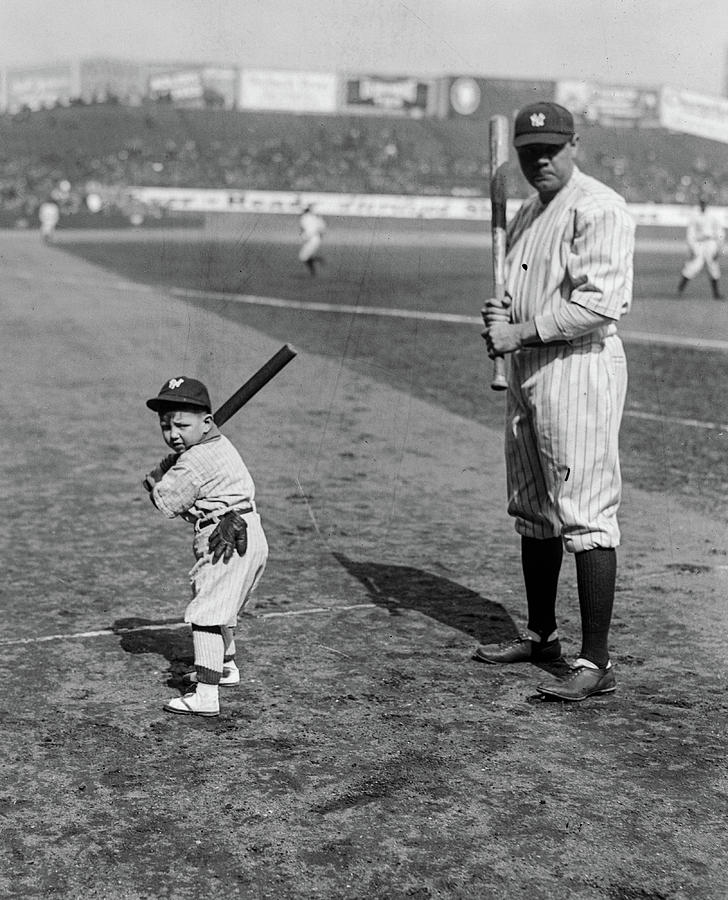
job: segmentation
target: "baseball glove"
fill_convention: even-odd
[[[212,564],[214,565],[222,559],[224,564],[229,562],[235,552],[242,557],[246,554],[247,546],[247,523],[237,510],[230,510],[218,519],[218,523],[208,539],[209,550],[212,556]]]

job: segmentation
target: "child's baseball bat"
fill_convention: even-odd
[[[297,352],[289,343],[282,347],[247,381],[229,398],[220,406],[213,416],[215,424],[221,426],[228,420],[243,406],[282,369],[286,365],[296,356]]]
[[[508,119],[502,115],[495,115],[490,118],[489,127],[490,151],[490,183],[492,251],[494,297],[503,307],[505,299],[506,216],[507,193],[505,168],[508,161]],[[490,388],[497,391],[505,390],[507,386],[504,357],[495,357],[493,364],[493,377]]]

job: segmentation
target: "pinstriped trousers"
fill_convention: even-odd
[[[604,337],[585,336],[569,344],[547,345],[512,353],[507,398],[506,463],[509,514],[515,518],[516,531],[523,536],[539,539],[561,537],[568,552],[617,547],[621,537],[616,515],[621,501],[621,480],[618,441],[627,385],[627,367],[621,340],[615,335]]]
[[[268,546],[258,512],[252,512],[245,515],[247,526],[247,552],[241,557],[236,552],[226,564],[221,560],[213,565],[209,551],[208,540],[215,527],[213,523],[195,534],[193,549],[197,562],[189,574],[192,588],[192,599],[185,610],[185,622],[204,626],[224,626],[235,627],[239,613],[243,608],[252,609],[254,604],[251,595],[259,582],[266,565],[268,554]]]

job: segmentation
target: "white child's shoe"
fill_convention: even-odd
[[[198,686],[198,690],[180,697],[170,699],[164,706],[163,710],[178,714],[209,717],[219,716],[219,703],[216,686],[203,686],[216,688],[214,691],[200,691]]]
[[[221,678],[219,684],[222,686],[234,686],[240,684],[240,673],[238,668],[234,662],[224,664]],[[182,676],[185,684],[198,684],[197,675],[196,671],[192,671]]]

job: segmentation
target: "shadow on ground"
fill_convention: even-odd
[[[405,609],[415,610],[449,627],[459,630],[479,643],[491,643],[511,640],[519,634],[511,615],[500,604],[485,598],[480,594],[446,578],[413,567],[352,560],[344,554],[335,552],[334,556],[347,572],[362,583],[372,601],[395,616]],[[550,674],[563,677],[568,671],[568,663],[561,659],[553,662],[532,664]]]
[[[142,654],[151,653],[163,656],[169,663],[168,669],[170,676],[167,682],[167,686],[178,689],[183,687],[182,675],[192,668],[194,660],[191,636],[188,626],[182,626],[178,619],[152,620],[140,617],[130,617],[117,620],[111,626],[112,630],[120,636],[120,648],[131,654]],[[165,629],[164,625],[173,626]]]
[[[446,578],[410,566],[386,564],[367,561],[357,561],[335,551],[334,556],[345,569],[364,586],[372,601],[396,616],[404,609],[415,610],[449,627],[457,629],[480,642],[502,641],[517,636],[517,630],[511,617],[502,606],[463,586]]]

